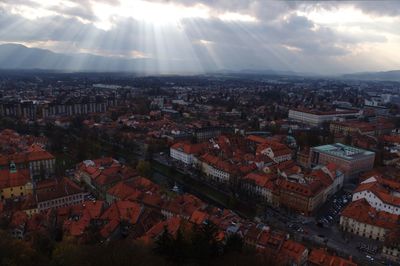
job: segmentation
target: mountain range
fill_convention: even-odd
[[[20,44],[2,44],[0,47],[0,69],[16,70],[21,69],[28,70],[33,69],[37,69],[59,71],[84,71],[107,72],[151,72],[156,73],[160,63],[153,59],[146,58],[130,59],[115,57],[110,57],[81,53],[56,53],[49,50],[34,48],[30,48]],[[331,77],[336,78],[357,80],[396,81],[400,81],[400,70],[394,70],[383,72],[367,72],[347,74]],[[319,76],[308,73],[302,73],[290,71],[264,70],[251,70],[247,69],[239,72],[249,74],[269,75],[300,76]],[[171,69],[171,72],[179,72],[179,69]],[[224,72],[238,72],[238,71],[221,70]]]

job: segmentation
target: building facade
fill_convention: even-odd
[[[310,161],[312,167],[319,165],[326,165],[330,163],[336,164],[343,174],[346,181],[356,178],[359,173],[373,169],[375,158],[375,153],[373,152],[350,146],[345,145],[340,143],[335,143],[337,144],[325,145],[311,148],[310,153]]]

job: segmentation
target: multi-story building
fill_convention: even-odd
[[[327,199],[340,190],[343,184],[343,175],[334,164],[329,164],[331,165],[317,167],[309,174],[296,173],[283,177],[278,178],[276,182],[277,187],[275,189],[273,194],[277,195],[272,199],[279,202],[274,202],[274,205],[278,205],[307,215],[314,213]]]
[[[11,154],[0,154],[0,169],[6,169],[10,163],[14,163],[17,169],[29,169],[32,178],[40,177],[49,177],[55,173],[55,157],[50,153],[38,145],[34,144],[25,149],[23,151]]]
[[[30,176],[28,169],[17,169],[15,164],[11,163],[9,169],[4,169],[0,170],[0,196],[1,200],[29,195],[33,193],[33,183]]]
[[[388,233],[397,228],[399,221],[399,216],[388,212],[383,211],[379,211],[375,209],[364,199],[360,199],[352,202],[342,211],[340,219],[340,225],[342,230],[364,237],[373,239],[381,241],[384,241]]]
[[[352,121],[335,121],[330,123],[330,131],[333,133],[341,133],[347,135],[358,132],[359,133],[370,135],[374,135],[375,131],[375,127],[371,124],[366,122]]]
[[[394,180],[390,180],[379,176],[373,176],[360,183],[360,184],[353,193],[352,201],[356,201],[361,199],[365,199],[373,208],[380,211],[383,211],[397,215],[400,215],[400,183]]]
[[[308,257],[308,265],[311,266],[331,266],[335,265],[340,266],[340,265],[345,266],[357,266],[357,264],[350,259],[347,259],[328,253],[328,251],[324,249],[312,249],[311,252]]]
[[[170,156],[174,159],[183,163],[187,165],[191,165],[195,163],[196,159],[195,155],[201,154],[199,153],[203,151],[205,147],[204,143],[197,144],[193,144],[181,142],[177,142],[179,143],[176,143],[170,147]]]
[[[311,148],[310,153],[310,161],[312,167],[320,164],[325,165],[332,163],[336,164],[341,171],[344,175],[346,181],[355,178],[361,172],[370,170],[373,168],[375,157],[375,153],[373,152],[338,143],[335,144],[325,145]]]
[[[271,141],[266,139],[265,141],[257,146],[256,154],[266,155],[267,156],[272,160],[277,163],[288,161],[292,159],[292,151],[285,145],[281,143],[275,141]]]
[[[346,135],[350,135],[355,133],[359,133],[365,135],[369,135],[373,136],[374,135],[389,134],[396,126],[390,122],[380,118],[380,121],[371,122],[349,121],[335,121],[330,123],[330,131],[335,134],[340,133]]]
[[[202,171],[206,176],[217,182],[222,183],[227,183],[230,181],[231,177],[238,173],[238,169],[232,164],[227,161],[225,161],[220,158],[207,153],[207,154],[203,155],[200,159]]]
[[[64,207],[79,204],[84,202],[84,198],[87,193],[77,185],[67,178],[62,178],[60,179],[56,179],[46,180],[38,182],[35,189],[36,195],[37,204],[39,212],[44,211],[48,209]]]
[[[400,230],[398,227],[397,229],[392,231],[387,234],[384,244],[382,248],[382,256],[397,263],[400,263]]]
[[[107,158],[103,158],[92,160],[86,160],[76,166],[75,179],[86,184],[92,191],[102,198],[106,197],[107,190],[119,182],[124,180],[128,180],[138,176],[135,170],[129,167],[122,164],[118,161],[109,157],[105,157]]]
[[[320,126],[325,122],[332,121],[341,118],[357,117],[361,113],[358,111],[330,111],[328,112],[313,110],[304,109],[306,110],[295,109],[291,109],[293,110],[289,110],[289,116],[288,114],[289,119],[295,121],[306,124],[312,126],[316,126],[314,127]]]
[[[241,186],[244,191],[249,195],[254,196],[254,197],[265,201],[272,206],[273,202],[273,198],[274,182],[277,177],[273,175],[257,172],[253,172],[248,174],[242,179]]]
[[[230,133],[233,131],[229,128],[219,127],[204,127],[195,130],[194,135],[197,141],[199,142],[208,141],[209,139],[217,137],[224,133]]]

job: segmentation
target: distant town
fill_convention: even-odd
[[[307,265],[313,266],[400,265],[400,82],[278,75],[224,73],[187,76],[142,76],[125,73],[64,73],[40,71],[0,71],[0,245],[9,245],[10,256],[23,253],[16,265],[31,263],[36,265],[132,265],[122,263],[136,261],[141,265]]]

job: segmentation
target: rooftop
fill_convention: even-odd
[[[336,144],[321,145],[323,146],[314,147],[311,149],[318,151],[318,152],[327,154],[342,158],[343,159],[348,160],[352,160],[368,156],[373,156],[376,154],[373,152],[362,149],[350,146],[345,145],[340,143],[334,143]]]

